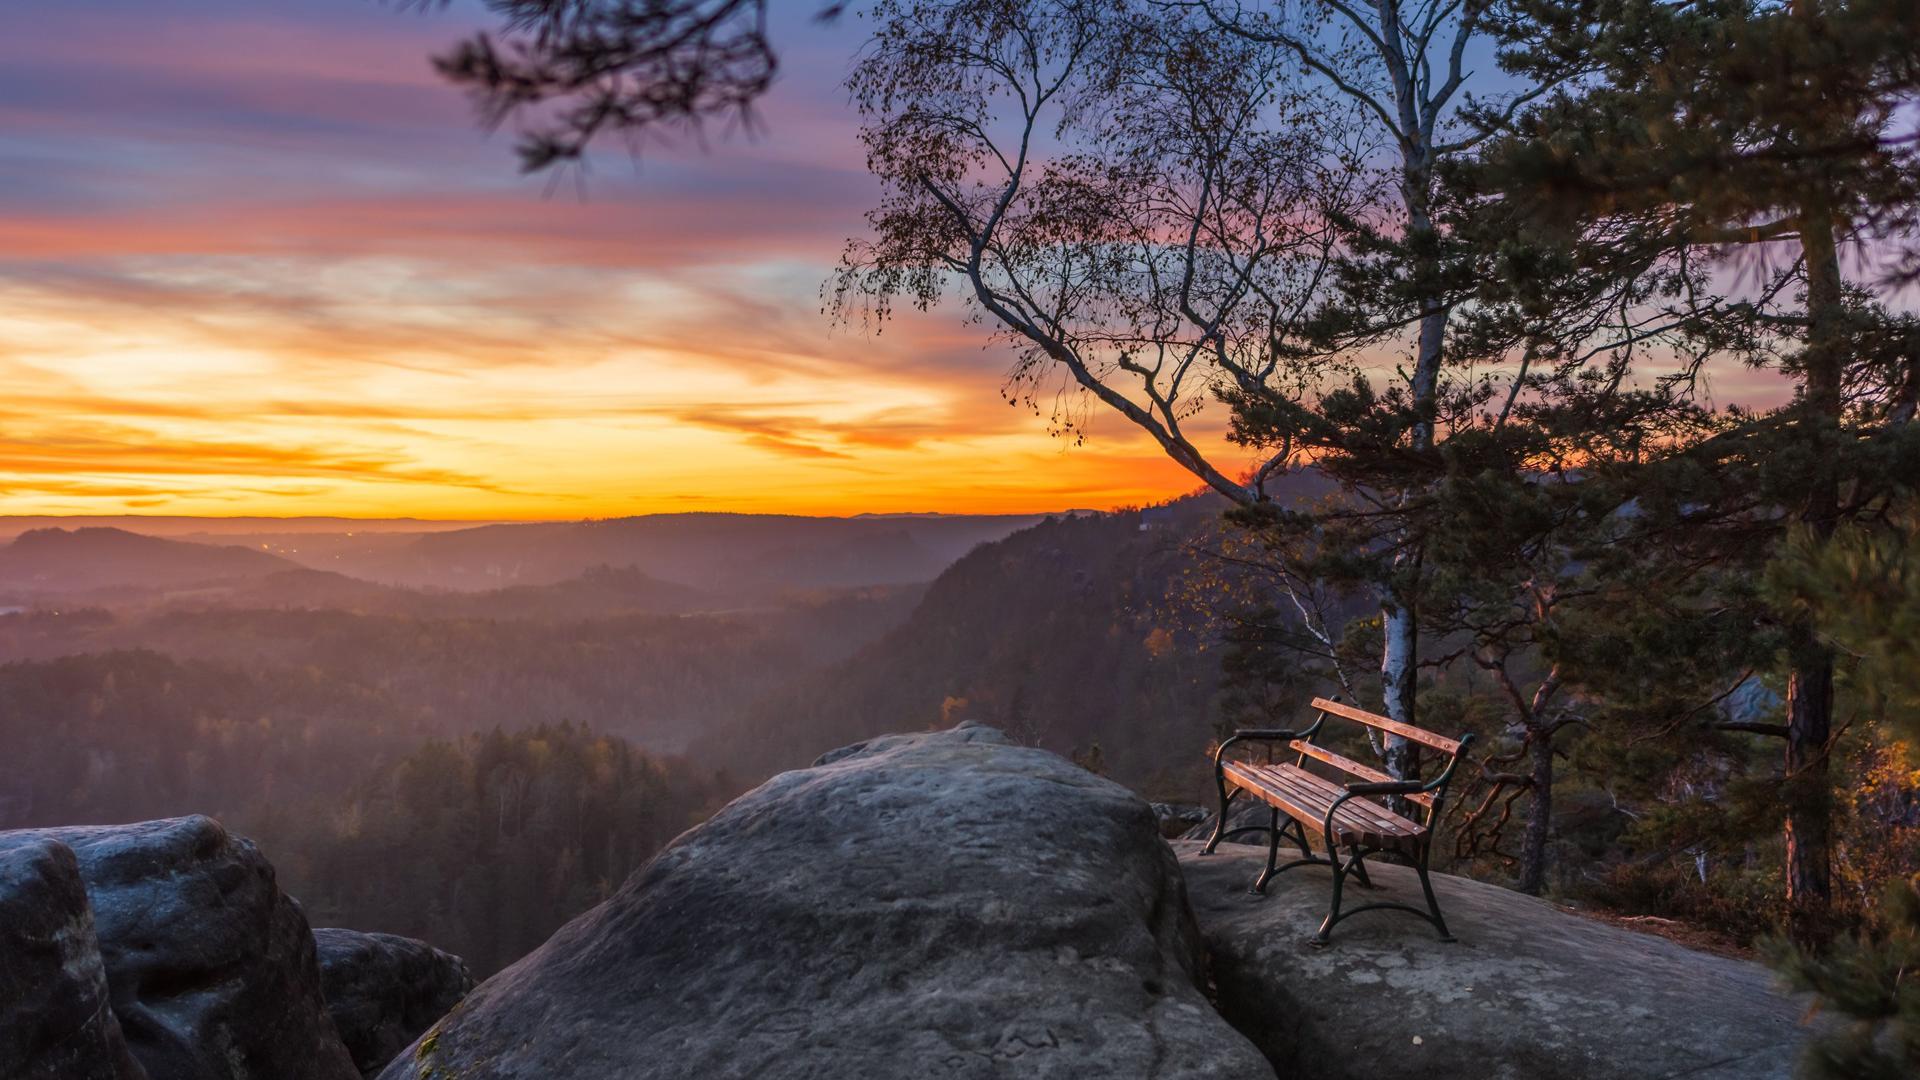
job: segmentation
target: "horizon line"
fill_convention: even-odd
[[[813,513],[707,509],[638,512],[627,514],[537,517],[474,517],[386,516],[333,514],[276,515],[261,514],[43,513],[0,513],[0,522],[31,520],[77,521],[98,520],[203,521],[214,522],[304,522],[405,523],[466,525],[564,523],[624,520],[637,518],[699,515],[840,520],[867,517],[1043,517],[1062,514],[1116,513],[1171,503],[1190,496],[1180,495],[1158,502],[1107,507],[1071,506],[1045,510],[969,511],[920,510],[912,511],[864,511],[848,513]]]

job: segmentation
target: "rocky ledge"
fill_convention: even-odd
[[[1363,913],[1340,924],[1326,948],[1308,944],[1326,912],[1331,874],[1317,867],[1296,868],[1274,879],[1263,898],[1247,889],[1264,864],[1265,849],[1230,844],[1205,857],[1198,842],[1175,842],[1211,958],[1221,1012],[1260,1046],[1282,1076],[1305,1080],[1358,1080],[1385,1076],[1472,1077],[1478,1080],[1788,1080],[1803,1039],[1802,1008],[1777,990],[1772,974],[1758,965],[1690,950],[1669,940],[1613,927],[1495,885],[1435,874],[1436,891],[1456,943],[1440,943],[1424,921],[1392,912]],[[1350,903],[1385,899],[1420,904],[1418,880],[1407,868],[1368,864],[1376,890],[1357,890]]]
[[[0,832],[0,1077],[35,1080],[357,1080],[362,1075],[327,1006],[315,938],[299,905],[279,889],[273,867],[251,842],[231,835],[211,818],[196,816],[128,825]],[[443,961],[459,962],[414,943],[418,961],[341,963],[363,974],[344,978],[346,1005],[374,996],[393,1008],[365,1032],[395,1050],[439,1016],[406,1011],[404,999],[446,1001],[452,980]]]
[[[50,829],[37,835],[67,846],[76,856],[94,919],[113,1009],[133,1053],[153,1078],[233,1077],[237,1080],[351,1080],[358,1077],[325,1011],[311,932],[298,906],[278,889],[273,868],[250,841],[233,837],[209,817],[189,817],[126,826]]]
[[[1195,986],[1203,959],[1178,868],[1146,802],[1052,754],[1015,746],[991,729],[965,724],[953,731],[876,739],[826,756],[816,767],[777,776],[676,841],[607,902],[565,927],[540,949],[487,982],[382,1074],[382,1080],[451,1076],[510,1078],[781,1078],[1022,1077],[1255,1078],[1274,1075],[1248,1040],[1223,1022]]]
[[[0,1075],[13,1080],[148,1080],[128,1050],[122,1029],[108,1002],[108,981],[77,860],[66,845],[32,834],[0,833]]]
[[[461,959],[412,938],[334,928],[314,930],[325,1002],[341,1039],[362,1073],[371,1076],[382,1068],[432,1024],[444,1016],[472,990],[475,983]]]
[[[603,1080],[639,1078],[895,1080],[900,1077],[1356,1080],[1372,1076],[1539,1080],[1786,1080],[1804,1036],[1797,1007],[1761,968],[1605,925],[1490,885],[1440,875],[1436,886],[1459,943],[1441,944],[1424,922],[1385,912],[1343,922],[1329,948],[1308,945],[1331,891],[1326,871],[1308,867],[1281,876],[1264,899],[1246,893],[1265,851],[1233,844],[1201,857],[1198,842],[1161,840],[1188,823],[1049,753],[1012,745],[995,730],[965,724],[950,731],[872,739],[770,780],[675,841],[607,901],[474,991],[459,959],[402,938],[310,928],[257,849],[203,817],[110,828],[0,833],[0,1077],[45,1080],[429,1080]],[[1417,896],[1410,871],[1373,866],[1379,899]]]

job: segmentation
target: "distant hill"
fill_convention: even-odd
[[[194,519],[154,519],[153,526],[176,532],[166,537],[97,525],[29,529],[0,550],[0,605],[56,601],[118,607],[195,604],[229,607],[324,609],[425,616],[585,618],[628,613],[672,614],[775,606],[796,592],[925,584],[979,543],[996,540],[1041,519],[1033,515],[867,515],[845,518],[691,512],[596,521],[512,523],[446,528],[446,523],[382,521],[367,529],[348,519],[207,519],[193,532]],[[279,530],[227,531],[263,525],[283,526]]]
[[[547,585],[510,587],[479,592],[426,591],[371,582],[330,571],[297,568],[246,581],[218,593],[190,599],[195,606],[249,609],[336,610],[360,613],[423,617],[532,618],[555,620],[598,618],[632,614],[681,614],[709,610],[724,606],[713,597],[692,588],[658,580],[638,570],[595,567],[577,577]]]
[[[408,590],[365,581],[332,572],[293,566],[287,569],[238,583],[220,592],[192,598],[191,602],[204,606],[269,609],[328,609],[363,612],[390,612],[403,607],[419,595]]]
[[[971,718],[1001,727],[1016,738],[1064,753],[1088,752],[1094,744],[1128,782],[1150,786],[1164,772],[1174,784],[1187,774],[1183,753],[1199,754],[1211,732],[1219,674],[1218,660],[1164,612],[1177,575],[1192,562],[1182,543],[1219,518],[1211,499],[1193,501],[1145,520],[1138,512],[1054,519],[976,549],[937,578],[907,622],[848,660],[777,691],[731,722],[724,720],[691,748],[695,760],[724,759],[744,782],[806,763],[822,751],[888,731],[915,730]]]
[[[278,555],[299,565],[321,570],[345,572],[345,567],[362,560],[401,548],[432,529],[396,529],[374,530],[351,527],[337,532],[304,531],[298,532],[236,532],[206,531],[172,534],[154,532],[149,534],[208,544],[236,544]],[[472,528],[471,523],[459,528]],[[142,526],[133,531],[145,531]]]
[[[297,569],[223,586],[151,593],[110,607],[89,602],[23,605],[27,610],[0,613],[0,665],[88,656],[102,658],[102,678],[130,651],[147,651],[183,662],[211,663],[235,676],[283,684],[290,698],[266,711],[226,716],[221,723],[314,724],[312,736],[321,742],[365,727],[402,741],[567,720],[627,736],[652,748],[669,750],[804,674],[839,662],[905,620],[926,588],[922,584],[786,594],[776,606],[719,611],[703,596],[629,570],[599,570],[565,583],[476,593],[424,592],[363,582],[326,572]],[[329,701],[347,701],[352,722],[336,733],[337,713],[303,714],[304,680],[325,686]],[[702,611],[680,615],[660,608],[689,606]],[[128,730],[123,745],[139,744],[140,730]]]
[[[582,619],[627,614],[677,614],[713,610],[724,605],[712,596],[697,589],[664,581],[632,567],[620,568],[601,566],[590,568],[577,577],[546,585],[520,585],[474,594],[438,594],[433,597],[435,613],[494,618]]]
[[[912,730],[972,719],[1000,727],[1016,739],[1065,754],[1090,755],[1097,744],[1102,767],[1127,784],[1156,795],[1195,797],[1194,781],[1205,772],[1202,755],[1218,721],[1221,672],[1217,643],[1179,594],[1196,561],[1188,543],[1220,527],[1224,499],[1199,495],[1142,511],[1053,518],[970,552],[933,582],[907,621],[850,659],[782,688],[696,741],[690,753],[696,760],[725,759],[744,783],[806,763],[825,750],[890,731]],[[1295,474],[1277,499],[1310,499],[1331,489],[1317,474]]]
[[[969,549],[1036,523],[1040,516],[930,516],[835,518],[691,512],[587,522],[502,524],[424,535],[402,545],[372,551],[331,553],[324,567],[374,581],[416,587],[481,590],[517,585],[548,585],[577,577],[597,567],[635,568],[657,579],[746,603],[792,589],[840,588],[930,581]]]
[[[296,564],[269,553],[242,547],[201,544],[141,535],[117,528],[89,527],[76,529],[50,528],[27,531],[0,550],[0,589],[15,593],[69,595],[93,590],[117,588],[179,588],[257,577],[298,568]]]
[[[455,521],[411,518],[362,518],[315,516],[279,517],[241,516],[125,515],[0,515],[0,540],[9,540],[25,532],[47,528],[73,529],[111,527],[146,535],[215,543],[249,543],[250,535],[293,537],[320,534],[361,535],[395,533],[415,534],[491,524],[492,520]]]

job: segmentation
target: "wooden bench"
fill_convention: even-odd
[[[1433,830],[1443,806],[1448,785],[1473,736],[1449,738],[1326,698],[1314,698],[1311,706],[1319,712],[1311,726],[1301,730],[1256,729],[1238,731],[1222,742],[1213,758],[1221,808],[1215,830],[1202,852],[1211,855],[1227,834],[1259,831],[1268,835],[1268,864],[1251,889],[1261,895],[1274,875],[1304,865],[1330,865],[1334,876],[1330,910],[1313,941],[1325,945],[1334,926],[1344,918],[1367,910],[1398,909],[1424,917],[1436,928],[1442,941],[1454,941],[1444,922],[1428,875]],[[1423,744],[1446,756],[1446,763],[1431,780],[1399,780],[1315,742],[1331,715]],[[1392,902],[1376,902],[1341,910],[1344,879],[1351,874],[1371,888],[1363,859],[1376,853],[1402,857],[1417,871],[1428,909]],[[1244,791],[1272,809],[1270,825],[1227,828],[1232,801]],[[1231,749],[1241,744],[1264,744],[1266,761],[1256,762],[1228,756]],[[1277,866],[1282,838],[1297,844],[1301,857]],[[1313,853],[1304,828],[1318,826],[1325,855]],[[1386,799],[1405,799],[1419,820],[1396,813]],[[1346,775],[1333,780],[1308,769],[1308,761]],[[1276,749],[1294,755],[1292,761],[1275,761]]]

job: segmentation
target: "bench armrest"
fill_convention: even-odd
[[[1213,755],[1217,775],[1222,768],[1227,750],[1236,742],[1249,741],[1265,742],[1303,740],[1311,740],[1325,724],[1328,713],[1320,711],[1312,724],[1303,729],[1239,729],[1221,742]],[[1339,701],[1337,696],[1331,700]]]
[[[1421,793],[1427,787],[1424,782],[1416,780],[1409,781],[1388,781],[1353,783],[1345,785],[1345,790],[1350,794],[1360,796],[1385,796]]]
[[[1216,767],[1223,761],[1226,751],[1235,743],[1245,741],[1272,742],[1277,741],[1283,742],[1299,739],[1311,739],[1320,729],[1325,721],[1325,714],[1321,714],[1313,724],[1303,729],[1244,729],[1238,730],[1221,742],[1214,756]]]
[[[1273,741],[1289,741],[1303,737],[1310,729],[1293,730],[1289,729],[1238,729],[1229,738],[1233,740]]]

